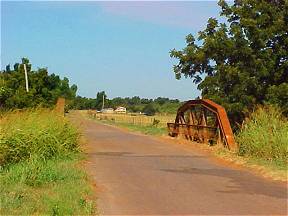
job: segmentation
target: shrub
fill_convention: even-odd
[[[283,162],[286,163],[288,152],[287,146],[288,144],[288,123],[287,119],[283,116],[278,108],[269,106],[258,108],[253,114],[252,112],[250,119],[244,122],[243,126],[236,138],[239,145],[239,154],[253,156],[257,158],[261,158],[266,160]]]
[[[34,110],[16,111],[10,112],[1,117],[0,124],[1,125],[0,142],[0,165],[4,165],[10,163],[15,163],[23,160],[34,159],[46,160],[58,156],[68,155],[71,152],[79,150],[78,145],[78,141],[79,135],[76,128],[69,123],[67,119],[48,109],[32,109]]]
[[[160,122],[160,120],[154,118],[153,121],[152,126],[158,126],[158,125]]]
[[[151,116],[156,115],[154,114],[158,111],[156,107],[155,109],[155,106],[151,103],[147,104],[142,110],[142,112],[149,116]]]

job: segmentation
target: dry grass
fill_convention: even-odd
[[[167,122],[174,122],[175,120],[175,115],[160,115],[150,116],[131,114],[115,114],[97,113],[93,111],[88,111],[88,115],[89,115],[99,120],[105,120],[112,121],[116,123],[123,123],[135,125],[146,126],[150,126],[156,123],[158,127],[167,127]]]

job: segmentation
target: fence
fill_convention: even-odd
[[[175,120],[175,116],[173,115],[162,115],[148,116],[137,114],[117,114],[101,113],[97,113],[94,111],[89,110],[88,113],[91,117],[101,120],[106,120],[113,121],[117,123],[127,123],[137,125],[146,126],[156,124],[160,127],[167,127],[167,122],[174,122]]]

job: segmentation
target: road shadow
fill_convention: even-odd
[[[283,199],[287,199],[287,187],[277,182],[271,182],[269,181],[254,175],[246,171],[239,170],[225,169],[209,169],[187,168],[183,168],[179,169],[161,169],[161,171],[182,174],[195,175],[199,175],[214,176],[227,178],[231,180],[231,182],[235,184],[235,186],[226,186],[227,190],[223,191],[215,191],[221,193],[233,194],[237,193],[248,194],[252,195],[257,194]]]
[[[122,157],[127,157],[132,158],[130,157],[137,158],[169,158],[174,159],[172,158],[178,159],[176,158],[183,159],[191,159],[200,158],[204,158],[204,156],[192,155],[172,155],[148,154],[137,154],[130,152],[118,152],[114,151],[116,152],[99,152],[87,153],[88,156],[97,156]]]
[[[92,156],[108,156],[121,157],[126,156],[132,154],[131,152],[95,152],[93,153],[87,153],[87,155]]]

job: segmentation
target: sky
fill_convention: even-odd
[[[22,57],[28,57],[34,69],[47,66],[49,73],[57,73],[62,77],[69,77],[70,83],[78,86],[78,95],[95,98],[96,92],[104,90],[109,98],[138,96],[148,98],[166,97],[183,100],[192,99],[200,95],[196,85],[189,79],[176,80],[173,71],[173,64],[177,63],[176,59],[170,58],[169,51],[174,48],[181,49],[185,47],[185,36],[190,33],[195,34],[204,28],[209,17],[219,17],[219,8],[216,1],[156,2],[101,2],[91,1],[87,2],[75,1],[1,1],[1,69],[4,69],[6,65],[20,62]]]

